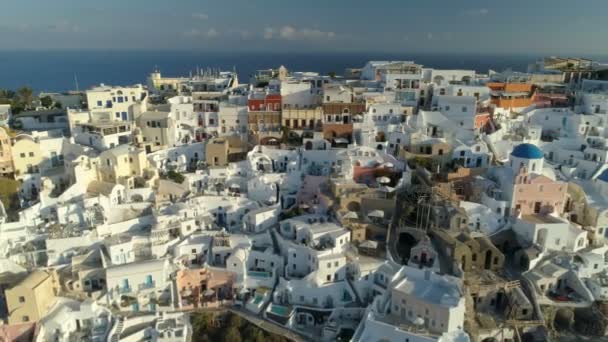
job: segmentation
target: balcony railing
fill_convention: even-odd
[[[140,290],[143,290],[148,289],[155,288],[155,281],[153,281],[151,282],[143,283],[138,286],[139,291]]]
[[[127,287],[120,287],[119,289],[119,293],[122,294],[126,294],[132,292],[132,288],[129,286]]]

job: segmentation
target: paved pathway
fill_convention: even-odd
[[[283,336],[295,342],[306,341],[310,341],[311,339],[288,329],[280,325],[263,319],[249,312],[244,309],[230,308],[229,311],[240,316],[248,321],[253,324],[264,330],[274,334]]]

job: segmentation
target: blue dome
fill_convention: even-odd
[[[544,156],[543,152],[536,146],[532,144],[527,143],[523,143],[515,147],[512,152],[511,155],[518,158],[531,159],[542,159]]]
[[[606,169],[596,178],[604,182],[608,182],[608,169]]]

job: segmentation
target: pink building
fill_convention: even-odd
[[[206,267],[201,268],[183,269],[178,271],[176,277],[176,283],[178,290],[180,308],[186,310],[195,309],[201,307],[215,307],[221,305],[223,302],[232,300],[233,296],[233,286],[236,279],[236,274],[225,270]]]
[[[327,183],[327,177],[323,176],[318,176],[306,175],[303,181],[297,196],[297,200],[299,205],[303,205],[304,204],[313,206],[314,205],[318,205],[320,201],[319,200],[320,190],[323,185]]]
[[[380,164],[374,160],[370,160],[362,164],[361,162],[357,161],[353,167],[353,180],[357,183],[369,185],[377,185],[376,179],[380,177],[387,177],[391,179],[391,183],[396,182],[394,181],[400,177],[400,173],[395,170],[394,167]]]
[[[520,172],[515,176],[513,192],[513,198],[512,207],[515,215],[548,214],[554,212],[559,215],[563,213],[567,198],[567,184],[562,182],[554,181],[544,175],[532,174],[528,173],[526,169],[522,168]]]

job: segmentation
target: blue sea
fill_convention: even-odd
[[[164,76],[186,76],[197,68],[219,68],[223,70],[237,69],[241,82],[247,82],[251,74],[257,69],[275,68],[283,64],[291,71],[315,71],[323,73],[334,72],[341,75],[347,67],[362,67],[368,60],[412,60],[427,67],[450,69],[472,69],[484,73],[491,69],[499,71],[509,68],[520,71],[526,71],[528,65],[543,56],[505,55],[421,54],[339,53],[264,53],[179,51],[88,51],[0,51],[0,88],[15,89],[24,85],[30,86],[37,91],[57,91],[74,90],[76,77],[81,91],[99,83],[123,85],[145,82],[148,75],[157,66]]]

